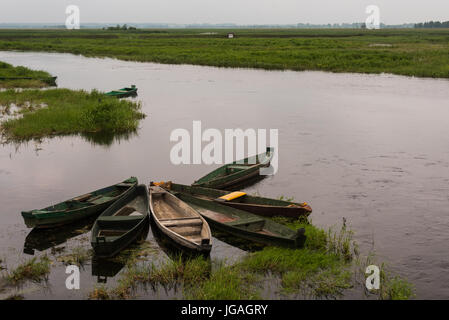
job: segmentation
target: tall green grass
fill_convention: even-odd
[[[124,60],[145,61],[173,64],[189,64],[226,67],[258,68],[272,70],[319,70],[336,72],[385,73],[425,77],[449,78],[449,29],[433,30],[396,30],[392,29],[376,30],[345,29],[340,30],[270,29],[209,30],[205,29],[161,30],[148,30],[109,31],[103,30],[0,30],[0,50],[10,50],[63,52],[100,57],[112,57]],[[231,31],[236,34],[236,39],[226,39],[226,34]],[[218,34],[203,35],[210,30]]]
[[[19,92],[14,90],[8,90],[0,93],[0,105],[5,106],[15,105],[19,107],[18,117],[4,121],[1,125],[5,135],[10,139],[17,140],[25,140],[55,135],[96,133],[100,132],[121,133],[135,131],[138,127],[139,120],[143,118],[144,114],[140,112],[140,105],[135,102],[108,97],[101,93],[96,91],[89,92],[64,89],[53,89],[49,90],[27,90]]]
[[[39,79],[45,79],[52,78],[50,74],[44,71],[36,70],[32,70],[28,68],[21,66],[14,67],[10,64],[0,61],[0,88],[41,88],[49,86],[45,81]],[[32,78],[34,79],[2,79],[5,78],[22,78],[20,77]]]

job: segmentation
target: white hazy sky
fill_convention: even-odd
[[[302,22],[319,23],[363,22],[366,18],[365,9],[368,5],[379,5],[382,23],[393,24],[434,20],[449,20],[449,0],[276,0],[125,0],[0,0],[0,23],[28,22],[65,23],[65,9],[67,5],[78,5],[81,12],[81,22],[141,22],[160,23],[164,22],[173,23],[226,23],[249,24],[285,24]]]

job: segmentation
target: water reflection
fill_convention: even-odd
[[[49,229],[45,229],[35,228],[27,235],[25,239],[23,252],[30,255],[34,255],[35,250],[39,251],[43,251],[65,243],[66,241],[70,239],[86,233],[90,231],[95,221],[96,217],[94,216],[70,225]]]
[[[110,258],[101,258],[94,255],[92,258],[92,276],[97,276],[97,283],[107,283],[107,279],[116,276],[128,263],[132,263],[135,257],[136,253],[138,254],[142,244],[147,239],[149,232],[149,223],[147,219],[142,232],[135,242],[115,256]]]
[[[84,139],[94,145],[109,147],[117,142],[119,143],[123,141],[127,141],[134,137],[138,137],[137,129],[132,131],[124,132],[120,133],[112,132],[100,132],[84,133],[80,134]]]

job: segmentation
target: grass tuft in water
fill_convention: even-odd
[[[40,282],[46,279],[48,274],[50,271],[50,260],[47,256],[43,256],[38,260],[37,258],[33,258],[23,264],[19,265],[16,269],[12,271],[7,275],[7,279],[10,283],[15,285],[26,280],[30,280],[36,282]]]
[[[66,265],[73,265],[82,266],[88,261],[89,261],[92,256],[93,251],[82,247],[77,247],[72,250],[70,254],[59,256],[56,260],[63,263]]]
[[[108,291],[106,287],[102,286],[97,286],[99,287],[95,287],[93,291],[90,294],[89,292],[88,299],[91,300],[108,300],[111,298]]]

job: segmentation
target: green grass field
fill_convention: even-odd
[[[63,52],[100,57],[112,57],[124,60],[147,61],[171,64],[188,64],[227,67],[259,68],[273,70],[319,70],[336,72],[383,73],[425,77],[449,78],[449,29],[393,29],[373,30],[351,29],[322,29],[318,30],[302,29],[240,29],[236,30],[198,29],[148,29],[144,30],[113,31],[99,30],[0,30],[0,50]],[[231,31],[236,33],[236,39],[227,39],[226,34]]]

